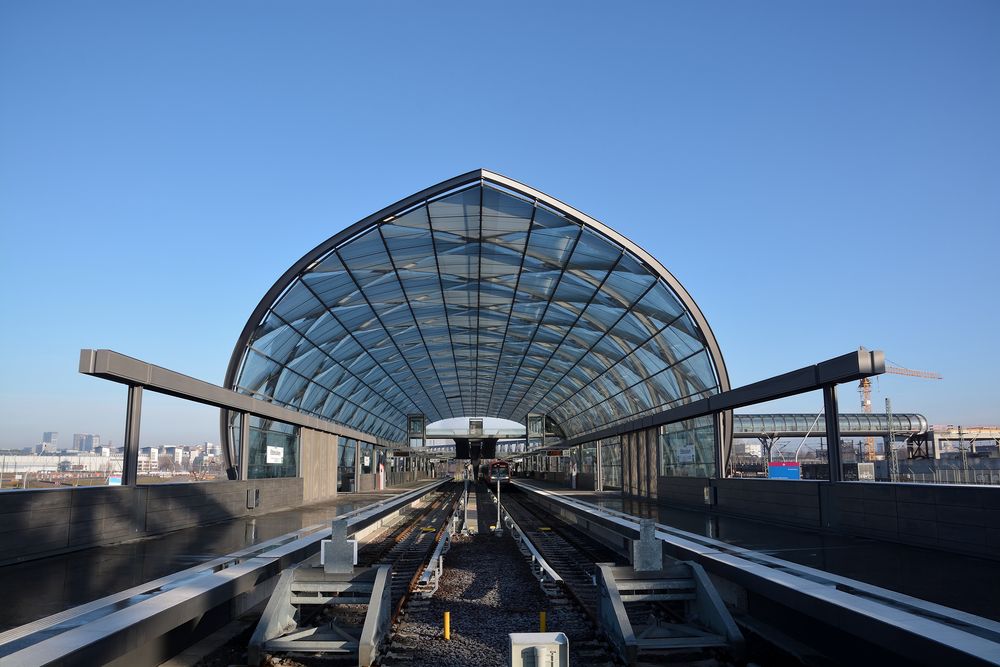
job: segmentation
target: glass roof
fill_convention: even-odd
[[[430,421],[478,414],[525,422],[527,413],[547,413],[569,438],[620,421],[699,399],[719,391],[721,358],[707,339],[696,306],[667,283],[673,277],[643,260],[623,237],[616,240],[598,223],[524,186],[521,191],[487,179],[488,172],[474,172],[470,183],[402,202],[396,210],[348,228],[303,258],[275,285],[255,312],[235,350],[227,384],[238,391],[343,424],[392,441],[405,441],[406,414],[424,413]]]

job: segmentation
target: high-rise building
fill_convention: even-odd
[[[42,443],[44,445],[46,445],[45,450],[56,450],[58,442],[58,432],[43,432]]]
[[[95,447],[100,446],[101,443],[99,435],[93,434],[82,434],[78,433],[73,435],[73,449],[80,451],[93,451]]]

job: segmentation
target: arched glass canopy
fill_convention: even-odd
[[[524,421],[527,413],[547,413],[569,437],[705,397],[729,388],[723,359],[704,317],[680,283],[646,252],[604,225],[540,192],[497,174],[479,169],[420,192],[345,229],[304,256],[274,284],[247,322],[230,362],[226,387],[337,422],[391,441],[404,441],[407,414],[423,413],[432,421],[451,417],[488,416]]]

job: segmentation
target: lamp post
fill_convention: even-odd
[[[503,526],[501,520],[500,486],[500,479],[498,473],[497,482],[497,492],[496,496],[497,500],[497,517],[495,534],[498,536],[503,536]]]

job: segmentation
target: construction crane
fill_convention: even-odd
[[[938,380],[943,379],[941,375],[935,372],[910,369],[887,362],[885,373],[917,378]],[[872,414],[871,395],[871,379],[867,377],[860,380],[858,390],[861,397],[861,403],[862,411],[867,414]],[[864,454],[866,461],[875,461],[875,441],[874,436],[868,436],[865,441]],[[888,441],[885,445],[887,460],[892,445]],[[889,423],[890,433],[893,427]]]

